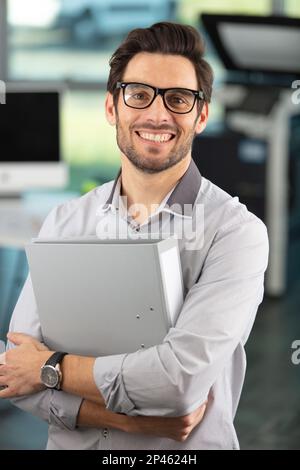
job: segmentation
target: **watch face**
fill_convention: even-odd
[[[41,373],[41,380],[43,384],[47,387],[51,388],[55,388],[57,385],[59,381],[59,376],[58,372],[53,366],[47,365],[42,368]]]

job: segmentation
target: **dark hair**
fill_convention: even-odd
[[[205,97],[205,101],[210,102],[212,92],[213,72],[211,66],[203,58],[205,47],[204,41],[196,29],[192,26],[166,22],[155,23],[150,28],[140,28],[132,30],[118,48],[113,54],[109,62],[110,70],[107,86],[107,90],[114,95],[115,103],[118,95],[116,92],[116,83],[122,80],[123,74],[130,60],[138,53],[143,52],[180,55],[189,59],[194,65],[199,88],[203,90]]]

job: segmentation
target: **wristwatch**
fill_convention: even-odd
[[[41,368],[41,375],[40,373],[41,382],[48,388],[53,389],[60,390],[62,375],[60,368],[60,364],[64,357],[69,353],[63,352],[56,352],[50,356],[50,357]]]

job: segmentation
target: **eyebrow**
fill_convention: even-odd
[[[196,87],[191,87],[187,85],[175,85],[163,87],[154,85],[146,81],[136,79],[136,80],[122,78],[124,79],[120,80],[121,82],[130,83],[137,83],[147,85],[156,88],[167,89],[171,88],[172,89],[182,88],[183,89],[188,89],[197,91],[198,89],[198,85],[197,83]]]

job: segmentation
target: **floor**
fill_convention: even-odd
[[[300,319],[299,315],[300,297],[300,283],[282,300],[274,300],[266,299],[260,309],[251,335],[247,345],[248,368],[244,388],[235,423],[242,449],[300,449],[300,365],[294,365],[291,360],[293,350],[291,346],[294,340],[300,340]]]
[[[242,449],[300,449],[300,365],[293,365],[291,359],[292,350],[291,345],[295,339],[300,339],[300,321],[299,316],[300,294],[300,284],[284,298],[280,300],[265,299],[259,310],[255,325],[247,345],[248,369],[244,388],[235,424]],[[44,448],[47,437],[46,425],[40,421],[12,407],[6,402],[0,402],[0,449],[37,449]]]

